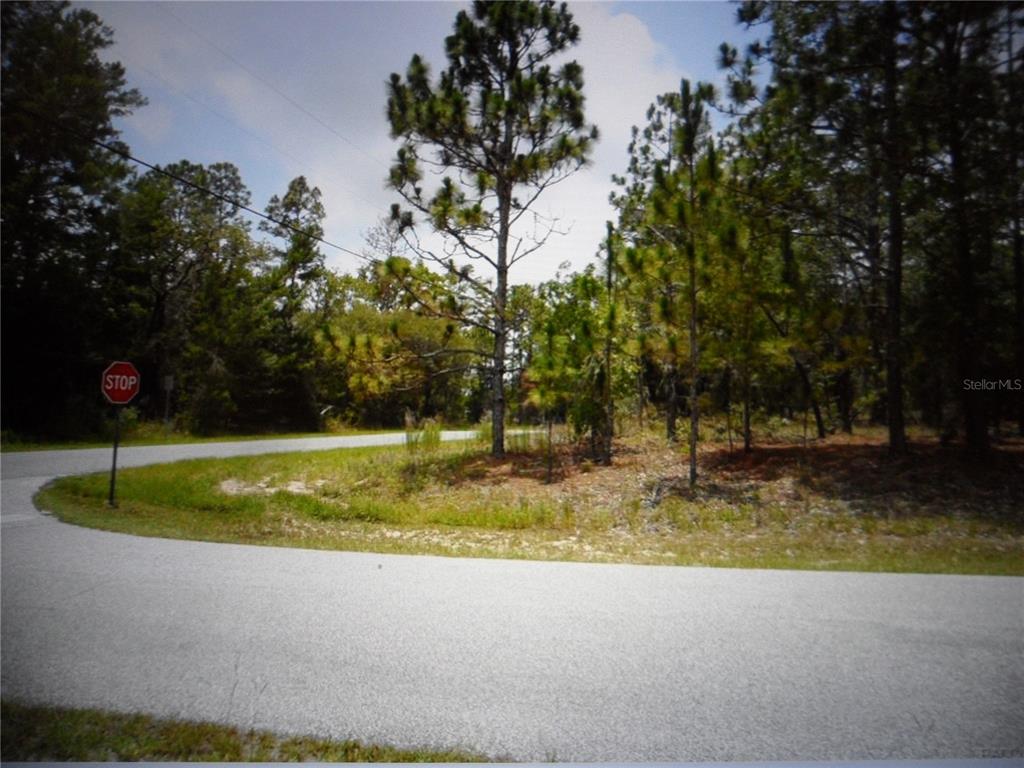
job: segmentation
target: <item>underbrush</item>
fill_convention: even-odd
[[[932,572],[1024,574],[1024,444],[1000,448],[982,465],[934,442],[916,441],[908,458],[890,461],[878,436],[834,437],[825,441],[767,444],[748,454],[718,443],[701,451],[699,485],[691,490],[686,481],[685,446],[667,446],[660,439],[639,435],[617,441],[613,466],[601,466],[589,457],[586,444],[562,439],[552,446],[550,483],[543,435],[522,433],[502,460],[493,459],[480,443],[443,444],[428,437],[407,441],[407,449],[363,449],[197,461],[122,471],[119,476],[119,509],[106,507],[106,475],[61,480],[41,493],[40,503],[69,522],[148,535],[333,549],[615,562]]]

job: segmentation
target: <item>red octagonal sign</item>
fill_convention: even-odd
[[[112,405],[124,405],[131,401],[139,392],[141,380],[140,374],[132,363],[123,361],[115,361],[102,373],[101,388],[103,394]]]

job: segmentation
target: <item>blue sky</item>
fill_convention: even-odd
[[[443,43],[462,4],[430,2],[94,2],[79,4],[95,11],[114,32],[115,44],[104,56],[123,62],[130,82],[149,99],[149,104],[119,124],[133,153],[152,164],[184,159],[204,163],[227,161],[237,165],[260,211],[272,195],[283,193],[290,179],[301,174],[323,191],[326,239],[355,251],[364,250],[364,234],[398,197],[383,184],[396,146],[387,133],[385,83],[392,71],[403,72],[414,52],[424,55],[437,73],[444,65]],[[591,165],[545,193],[534,207],[541,215],[556,219],[570,234],[551,237],[544,248],[515,266],[512,283],[551,279],[563,261],[578,270],[593,260],[612,210],[607,203],[611,174],[624,170],[630,127],[643,121],[647,105],[660,93],[677,88],[681,77],[722,82],[714,60],[723,39],[740,46],[752,37],[734,22],[736,6],[726,2],[569,3],[581,31],[581,42],[570,54],[583,65],[588,119],[602,131]],[[324,246],[329,266],[349,272],[359,259]]]

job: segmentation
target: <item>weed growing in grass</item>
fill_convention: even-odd
[[[430,524],[457,527],[470,527],[503,530],[523,530],[533,528],[552,526],[557,517],[549,504],[531,502],[527,499],[520,498],[517,505],[502,505],[486,506],[482,505],[462,506],[449,505],[429,515],[424,522]]]
[[[424,487],[425,481],[421,474],[421,464],[430,461],[437,453],[441,446],[441,423],[433,419],[424,419],[417,428],[416,422],[411,412],[407,411],[405,419],[406,427],[406,446],[409,459],[402,468],[401,473],[406,494],[417,491]]]
[[[425,453],[431,454],[435,453],[441,447],[442,425],[440,421],[433,419],[426,419],[421,426],[421,440],[422,448]]]
[[[489,414],[485,414],[477,426],[476,442],[479,447],[484,450],[490,450],[493,440],[493,425]]]
[[[571,502],[567,500],[562,500],[560,507],[560,521],[561,527],[571,530],[578,530],[578,524],[576,512]]]
[[[418,424],[411,413],[407,411],[405,419],[406,441],[406,446],[409,453],[414,456],[424,453],[429,455],[435,453],[441,445],[442,429],[441,423],[437,420],[429,418],[424,420]]]
[[[515,453],[527,453],[531,451],[535,444],[543,446],[544,437],[531,430],[516,430],[509,431],[506,435],[506,446],[509,451]]]

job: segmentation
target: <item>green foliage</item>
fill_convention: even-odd
[[[579,31],[565,5],[533,0],[512,2],[474,2],[471,11],[460,11],[445,45],[448,66],[435,83],[423,58],[414,55],[404,77],[392,73],[388,88],[388,115],[392,137],[403,140],[388,180],[411,210],[393,206],[393,219],[402,232],[413,228],[415,210],[465,258],[486,262],[494,271],[494,282],[476,276],[468,265],[459,267],[449,253],[437,254],[416,243],[418,255],[433,262],[453,281],[445,295],[422,290],[424,281],[409,280],[408,291],[423,311],[473,326],[489,337],[493,452],[498,457],[504,452],[506,356],[510,332],[508,270],[515,262],[541,247],[547,235],[534,239],[533,244],[509,252],[510,233],[542,190],[583,166],[597,135],[596,128],[585,126],[582,69],[576,61],[563,62],[556,70],[554,62],[578,41]],[[423,163],[458,171],[457,177],[445,175],[435,191],[424,190]]]
[[[745,58],[723,43],[721,65],[729,70],[729,92],[736,121],[727,133],[725,146],[741,192],[738,208],[762,265],[756,301],[769,325],[761,347],[768,362],[790,356],[798,380],[783,394],[778,372],[763,371],[758,399],[768,405],[795,399],[812,408],[823,435],[834,404],[834,423],[849,432],[857,419],[889,423],[891,446],[898,452],[904,440],[903,408],[932,425],[948,427],[950,412],[959,411],[969,443],[982,447],[987,441],[985,423],[993,418],[993,399],[966,393],[961,382],[986,370],[1009,370],[1013,356],[1000,342],[1024,338],[1024,324],[991,319],[1014,303],[1021,307],[1024,282],[1014,287],[1005,268],[1000,278],[993,264],[1019,262],[1019,206],[1007,203],[1002,180],[1020,175],[1010,108],[1015,53],[1010,55],[1007,30],[1023,23],[1018,10],[990,5],[938,6],[890,3],[748,3],[738,13],[742,21],[770,23],[767,40],[751,46]],[[762,64],[771,69],[768,84],[757,70]],[[1001,151],[1010,162],[992,162]]]
[[[116,347],[106,331],[116,305],[110,302],[111,277],[116,256],[109,248],[119,187],[128,171],[123,162],[93,142],[117,143],[113,118],[128,114],[146,102],[135,89],[128,89],[122,65],[100,59],[113,40],[110,31],[92,11],[62,3],[7,2],[2,5],[2,88],[3,118],[0,128],[2,176],[0,244],[0,297],[4,366],[7,371],[46,371],[44,376],[2,376],[3,425],[26,436],[43,435],[62,437],[99,431],[104,410],[93,394],[101,363]]]
[[[735,250],[737,236],[726,215],[718,153],[710,134],[705,105],[715,97],[712,88],[704,83],[692,88],[688,80],[683,80],[679,92],[661,95],[647,112],[649,123],[642,133],[635,128],[628,176],[615,179],[625,190],[611,199],[620,209],[620,228],[632,234],[635,245],[626,251],[624,262],[628,291],[651,307],[640,330],[639,353],[648,360],[657,361],[662,369],[666,404],[666,435],[675,440],[680,372],[685,369],[689,379],[689,396],[686,402],[690,415],[690,483],[696,483],[696,454],[699,429],[700,350],[707,302],[701,295],[712,285],[708,276],[725,251]],[[682,356],[683,338],[689,354]]]
[[[333,403],[351,422],[395,426],[401,425],[402,414],[408,410],[421,418],[440,418],[455,423],[467,420],[467,393],[472,387],[473,364],[478,358],[478,342],[451,320],[426,315],[393,303],[388,276],[380,278],[365,273],[333,280],[332,291],[345,292],[345,296],[324,313],[324,321],[316,336],[316,357],[321,363],[324,400]],[[410,271],[417,269],[405,263]]]
[[[237,206],[251,201],[238,169],[228,163],[174,162],[162,170],[217,193],[204,196],[153,170],[137,174],[94,142],[117,143],[112,120],[145,104],[118,63],[100,60],[112,37],[93,12],[61,3],[3,4],[2,342],[6,369],[46,371],[45,377],[3,376],[3,432],[20,438],[104,436],[110,419],[94,381],[109,360],[131,358],[143,372],[143,393],[134,405],[142,422],[170,421],[197,434],[322,428],[326,423],[399,426],[407,410],[417,420],[478,423],[500,456],[506,425],[566,424],[595,451],[610,436],[612,415],[627,413],[642,427],[648,403],[660,407],[670,437],[680,416],[691,415],[691,439],[742,433],[749,448],[758,414],[795,423],[814,417],[814,436],[885,421],[898,448],[906,415],[982,451],[1011,413],[1024,426],[1024,402],[1014,390],[970,391],[964,380],[1016,380],[1024,363],[1024,241],[1021,234],[1021,8],[988,4],[747,3],[738,10],[742,21],[764,21],[767,36],[742,54],[726,42],[719,50],[729,104],[704,83],[655,96],[641,126],[634,127],[625,172],[614,179],[618,225],[604,243],[604,271],[591,267],[535,287],[510,285],[509,268],[542,246],[550,232],[530,234],[526,214],[538,194],[584,165],[597,134],[585,121],[582,70],[568,55],[582,34],[567,9],[552,2],[477,3],[459,12],[446,43],[446,67],[434,77],[420,55],[387,83],[391,135],[401,143],[388,181],[404,202],[367,233],[366,265],[353,275],[331,272],[317,243],[326,215],[318,188],[300,176],[265,207],[275,221],[254,233]],[[713,105],[731,113],[734,122],[714,137],[706,114]],[[445,237],[444,249],[435,253],[417,237],[419,222]],[[725,426],[701,430],[700,413],[727,415]]]

